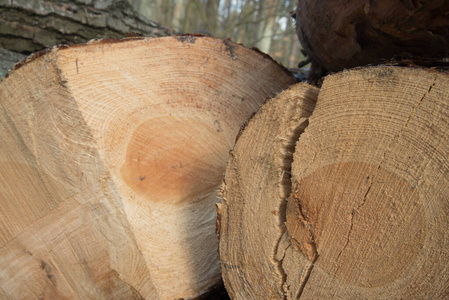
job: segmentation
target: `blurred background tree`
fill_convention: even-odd
[[[303,59],[294,26],[294,22],[289,13],[295,9],[296,0],[174,0],[128,0],[140,14],[165,26],[176,30],[180,33],[201,33],[223,38],[230,38],[234,41],[249,47],[256,47],[268,54],[285,66],[291,68],[295,68],[299,61]]]
[[[248,47],[257,47],[287,67],[293,69],[303,58],[299,42],[295,32],[294,22],[290,14],[294,9],[297,0],[32,0],[0,0],[0,79],[17,62],[33,52],[60,44],[82,43],[95,38],[120,38],[131,32],[138,33],[147,36],[161,36],[179,33],[201,33],[223,38],[229,38]],[[300,74],[302,70],[292,70],[296,74]]]

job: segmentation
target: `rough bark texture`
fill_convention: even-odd
[[[357,0],[353,1],[339,0],[335,1],[317,0],[298,0],[296,16],[298,36],[304,49],[313,61],[313,68],[318,76],[321,69],[332,71],[337,71],[347,68],[371,64],[377,64],[384,59],[391,59],[398,56],[403,57],[415,56],[418,61],[423,57],[432,59],[449,57],[449,2],[444,0],[411,1],[407,0]]]
[[[145,18],[134,11],[129,3],[123,0],[104,0],[100,1],[84,0],[69,1],[65,0],[0,0],[0,48],[27,54],[49,47],[60,44],[82,43],[95,38],[123,38],[126,34],[134,32],[147,36],[158,36],[171,35],[172,31],[156,23]]]
[[[14,65],[16,63],[25,58],[26,56],[20,53],[15,52],[0,48],[0,78],[3,78],[7,73]]]
[[[0,84],[0,234],[0,299],[44,298],[49,299],[166,299],[199,297],[221,282],[215,226],[216,215],[215,206],[227,159],[241,125],[268,99],[295,82],[291,74],[267,56],[229,41],[207,37],[182,36],[174,37],[96,41],[83,45],[56,48],[36,54],[15,68]]]
[[[295,123],[291,119],[278,116],[276,109],[287,107],[290,114],[292,110],[286,99],[268,102],[255,116],[241,134],[232,153],[226,174],[224,188],[224,201],[221,206],[220,255],[225,283],[233,299],[445,299],[449,297],[449,201],[449,131],[449,74],[422,69],[389,67],[371,67],[342,72],[326,77],[319,93],[317,103],[306,129],[300,136],[282,133],[281,128],[288,128]],[[304,102],[304,90],[296,86],[287,92],[297,92],[297,105]],[[280,141],[294,145],[285,148]],[[285,175],[291,169],[291,178]]]

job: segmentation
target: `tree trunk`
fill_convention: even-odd
[[[51,1],[39,0],[13,0],[0,0],[0,21],[2,25],[0,29],[0,48],[27,54],[49,47],[60,44],[82,43],[95,38],[120,38],[129,33],[134,32],[149,36],[160,36],[172,34],[172,31],[137,14],[126,0],[102,1],[98,0],[91,4],[85,4],[81,1],[73,1],[55,0]]]
[[[172,26],[177,29],[179,31],[183,28],[183,24],[185,19],[187,4],[188,6],[188,1],[184,0],[177,0],[174,9]]]
[[[343,72],[326,77],[307,128],[299,138],[305,119],[310,113],[311,101],[307,102],[307,95],[316,95],[316,91],[309,86],[298,85],[262,107],[241,134],[232,153],[225,177],[224,200],[220,208],[220,254],[225,285],[233,298],[240,299],[295,299],[443,299],[449,298],[449,272],[446,267],[449,262],[449,143],[449,92],[449,78],[447,74],[421,69],[386,67],[372,67]]]
[[[264,24],[260,29],[258,46],[260,50],[266,53],[270,53],[273,37],[275,34],[276,23],[277,13],[276,15],[277,9],[278,1],[270,0],[265,0],[262,2],[263,8],[263,12],[260,18],[264,19]]]
[[[401,57],[409,58],[411,56],[419,60],[423,58],[446,58],[449,54],[449,20],[447,16],[449,12],[449,2],[442,0],[411,1],[407,0],[378,0],[374,1],[358,0],[353,1],[339,0],[335,1],[317,0],[299,0],[297,6],[297,33],[303,47],[313,61],[315,65],[330,71],[337,71],[347,68],[371,64],[377,64],[385,60]]]
[[[25,58],[26,56],[20,53],[15,52],[0,48],[0,79],[4,77],[7,73],[9,70],[13,68],[14,64]]]
[[[228,155],[241,125],[261,106],[262,102],[295,82],[292,76],[283,68],[263,54],[226,40],[194,36],[97,41],[84,45],[56,48],[34,55],[3,79],[0,85],[0,179],[0,298],[36,298],[125,299],[134,298],[157,299],[192,298],[203,294],[221,282],[215,231],[215,207]]]
[[[210,28],[209,27],[210,33],[215,36],[218,32],[220,16],[219,15],[220,0],[207,0],[206,5],[206,10],[207,18]]]

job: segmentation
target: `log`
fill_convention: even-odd
[[[225,177],[224,200],[221,206],[220,254],[225,285],[233,299],[262,299],[267,294],[272,299],[445,299],[449,297],[449,273],[447,269],[449,254],[449,130],[449,74],[423,69],[380,66],[355,69],[326,77],[319,93],[315,109],[303,134],[293,137],[297,142],[292,155],[279,145],[271,148],[272,140],[288,139],[277,129],[291,124],[291,120],[280,118],[277,124],[272,124],[271,114],[266,112],[279,110],[289,92],[296,92],[296,103],[304,103],[304,90],[311,87],[297,86],[265,105],[241,134],[232,153]],[[252,130],[263,125],[264,131],[257,135]],[[286,178],[283,170],[291,170],[291,178]],[[271,149],[271,155],[263,155],[264,149]],[[249,161],[256,165],[253,172]]]
[[[348,68],[370,64],[377,64],[396,57],[413,58],[418,61],[425,59],[439,59],[447,63],[446,59],[449,55],[449,20],[447,16],[449,12],[449,2],[442,0],[411,1],[407,0],[378,0],[372,1],[360,0],[350,1],[340,0],[336,1],[316,0],[298,0],[296,14],[297,33],[302,46],[305,51],[312,60],[315,73],[322,69],[335,72]]]
[[[0,43],[0,47],[12,51],[27,54],[60,44],[76,44],[83,43],[96,38],[122,38],[129,33],[137,33],[148,36],[160,36],[173,35],[173,31],[148,19],[134,11],[130,3],[125,0],[68,1],[62,0],[13,0],[0,0]]]
[[[0,299],[44,298],[49,299],[161,299],[192,298],[201,296],[221,282],[218,254],[218,241],[215,231],[216,214],[215,207],[228,156],[240,127],[266,100],[296,82],[288,71],[265,55],[227,40],[197,36],[172,37],[93,41],[83,45],[58,47],[36,54],[15,68],[0,84],[0,257]]]
[[[10,70],[13,68],[14,64],[26,58],[26,55],[0,48],[0,79],[4,77],[8,72]]]
[[[171,35],[175,32],[148,19],[134,11],[130,3],[124,0],[67,1],[63,0],[35,0],[31,1],[25,0],[0,0],[0,59],[0,78],[2,78],[13,65],[21,61],[25,56],[37,51],[60,44],[77,44],[86,42],[92,39],[105,38],[122,38],[129,35],[162,36]]]
[[[218,205],[219,216],[220,258],[224,282],[227,290],[232,299],[281,299],[284,293],[282,280],[284,276],[281,269],[281,260],[282,254],[278,254],[278,245],[285,220],[285,199],[290,193],[290,169],[296,141],[306,126],[315,105],[318,89],[305,83],[300,83],[264,105],[245,127],[238,139],[235,147],[231,152],[222,189],[223,204]]]

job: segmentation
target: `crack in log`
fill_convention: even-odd
[[[283,261],[285,257],[285,254],[288,248],[288,247],[284,249],[284,252],[281,259],[276,259],[276,255],[279,251],[280,246],[282,238],[283,238],[283,234],[281,234],[277,242],[276,243],[274,251],[274,259],[277,264],[278,270],[281,276],[281,291],[285,291],[282,297],[283,300],[287,299],[286,296],[286,292],[284,289],[285,284],[286,286],[287,276],[287,275],[283,267]]]
[[[313,223],[308,220],[305,215],[302,209],[301,202],[297,195],[299,188],[298,186],[288,200],[291,201],[296,205],[295,209],[298,215],[295,223],[295,228],[293,232],[289,231],[289,235],[291,240],[295,241],[297,248],[300,252],[311,260],[315,260],[318,255],[317,248],[315,240],[315,236],[313,228]],[[300,233],[297,234],[299,228]],[[304,231],[305,228],[306,234]]]
[[[343,247],[338,254],[336,260],[336,268],[335,273],[337,273],[339,269],[340,265],[339,264],[339,260],[343,252],[344,252],[350,241],[350,239],[352,232],[354,224],[354,215],[356,211],[357,210],[353,210],[351,213],[350,226],[347,236],[346,241]]]
[[[298,199],[296,194],[298,191],[298,187],[291,196],[290,201],[295,201],[299,215],[298,214],[299,220],[306,229],[308,234],[307,238],[301,241],[298,241],[295,234],[299,224],[295,227],[295,231],[291,235],[290,240],[296,242],[298,247],[297,250],[298,250],[309,259],[308,265],[305,269],[300,279],[300,286],[297,293],[295,299],[300,299],[316,262],[319,256],[318,254],[314,231],[313,230],[313,223],[307,220],[304,214],[300,203],[300,199]]]
[[[301,297],[303,293],[305,287],[310,277],[312,271],[314,267],[315,263],[318,258],[318,255],[316,255],[312,261],[311,260],[305,271],[304,279],[301,280],[301,285],[296,296],[296,300],[299,300]]]
[[[285,280],[283,277],[282,285],[282,289],[284,292],[283,299],[284,299],[288,298],[286,296],[288,292],[289,288],[290,287],[286,284],[286,280],[287,276],[285,274]],[[284,250],[282,257],[279,261],[279,265],[283,272],[283,262],[285,258],[287,250],[293,245],[289,244]]]
[[[276,244],[274,251],[274,260],[277,262],[278,270],[282,278],[281,286],[281,290],[283,290],[287,280],[287,275],[283,268],[282,263],[285,256],[286,251],[289,246],[284,249],[283,255],[281,259],[276,259],[276,254],[278,253],[280,245],[286,230],[285,226],[286,218],[286,211],[287,199],[291,192],[292,187],[291,176],[291,171],[293,159],[293,155],[295,151],[296,143],[299,139],[300,135],[302,134],[309,123],[306,117],[297,127],[292,130],[291,134],[289,134],[288,138],[282,139],[286,141],[284,142],[282,148],[284,155],[282,167],[281,183],[282,192],[285,197],[280,205],[279,210],[279,221],[278,226],[282,231]],[[287,299],[284,292],[283,299]]]
[[[387,154],[391,149],[394,142],[397,141],[401,138],[403,131],[407,128],[410,121],[412,117],[415,113],[416,111],[421,105],[425,98],[431,91],[434,86],[435,86],[437,77],[434,77],[432,84],[430,85],[428,90],[423,95],[415,106],[413,107],[404,124],[400,129],[396,136],[392,139],[391,140],[387,148],[384,152],[377,168],[373,176],[369,177],[370,181],[367,191],[364,196],[362,203],[357,206],[356,210],[359,210],[365,203],[368,195],[374,182],[374,179],[377,175],[385,159]]]
[[[416,111],[422,104],[427,95],[431,92],[436,83],[437,77],[434,77],[433,81],[429,88],[423,95],[412,109],[406,120],[401,128],[394,138],[392,138],[387,148],[384,152],[376,170],[373,175],[374,176],[369,177],[370,182],[366,192],[361,203],[351,212],[350,226],[347,237],[346,241],[342,249],[337,256],[336,263],[337,267],[335,273],[337,273],[339,269],[339,260],[342,254],[345,250],[349,244],[353,229],[354,225],[354,216],[366,203],[368,195],[369,194],[374,183],[374,179],[378,174],[381,167],[386,157],[387,153],[392,149],[393,143],[397,141],[401,138],[403,131],[407,128],[409,123]]]

